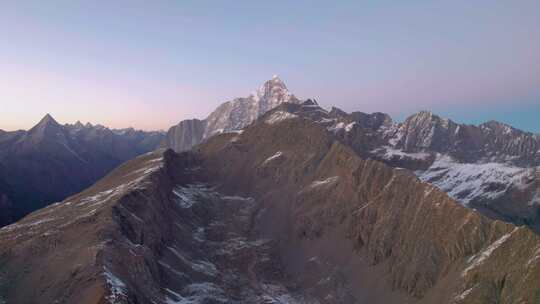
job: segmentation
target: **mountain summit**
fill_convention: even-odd
[[[38,124],[38,125],[49,124],[49,123],[58,124],[58,123],[48,112],[41,120]]]
[[[49,114],[46,114],[39,122],[39,123],[34,126],[30,131],[30,132],[34,132],[39,130],[43,130],[50,127],[55,128],[60,128],[60,124]]]
[[[30,143],[33,145],[45,141],[60,141],[65,142],[66,140],[62,127],[50,114],[46,114],[40,121],[39,123],[29,130],[26,139],[25,138],[26,145]]]
[[[300,100],[290,93],[284,82],[275,74],[271,79],[265,82],[255,93],[245,97],[237,98],[222,104],[215,110],[204,120],[185,120],[168,130],[167,137],[161,145],[179,151],[187,150],[213,135],[229,131],[240,130],[254,121],[263,114],[283,103],[300,103]]]
[[[265,113],[269,110],[275,107],[284,102],[298,103],[298,99],[292,94],[288,91],[287,87],[283,81],[276,75],[274,75],[271,80],[266,81],[257,91],[254,99],[258,105],[258,114],[259,116]]]

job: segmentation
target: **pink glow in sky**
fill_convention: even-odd
[[[28,129],[48,112],[61,123],[86,122],[98,123],[117,128],[132,126],[141,129],[165,129],[185,118],[203,118],[222,102],[248,95],[273,74],[279,74],[294,94],[302,98],[316,98],[324,107],[337,106],[347,111],[386,112],[399,119],[420,110],[431,110],[459,121],[473,123],[496,119],[540,133],[540,2],[536,0],[504,1],[495,0],[430,2],[420,1],[273,1],[269,2],[161,1],[143,2],[120,0],[112,2],[61,1],[52,5],[44,1],[7,1],[0,4],[0,130]]]

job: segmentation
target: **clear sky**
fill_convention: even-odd
[[[540,132],[540,0],[372,1],[218,1],[144,1],[130,0],[100,1],[55,0],[49,1],[8,1],[0,1],[0,129],[9,130],[31,127],[47,112],[61,122],[89,121],[115,127],[131,126],[144,129],[165,129],[185,118],[203,118],[220,103],[241,96],[246,96],[274,74],[279,74],[294,94],[302,98],[315,97],[324,107],[337,106],[347,111],[386,112],[399,120],[417,111],[427,109],[460,122],[475,123],[496,119],[526,130]]]

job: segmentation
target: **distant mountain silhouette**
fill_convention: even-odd
[[[89,186],[117,166],[125,161],[144,153],[154,150],[163,139],[164,133],[136,131],[132,129],[116,130],[111,130],[103,126],[83,125],[79,122],[73,125],[61,125],[52,116],[47,113],[40,122],[28,131],[0,132],[0,214],[0,225],[4,225],[14,221],[32,211],[45,206],[50,203],[62,200],[67,196],[76,193]]]

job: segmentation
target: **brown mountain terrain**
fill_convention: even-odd
[[[458,203],[442,191],[420,180],[408,170],[392,168],[379,161],[359,157],[359,153],[341,141],[338,133],[324,125],[277,107],[240,133],[222,134],[211,138],[192,152],[177,154],[169,150],[147,154],[125,164],[82,193],[33,213],[17,223],[0,229],[0,302],[13,303],[538,303],[540,299],[540,237],[529,229],[490,219]]]

